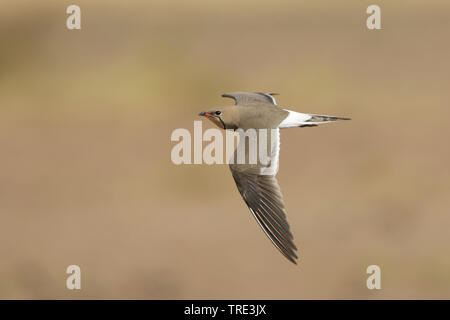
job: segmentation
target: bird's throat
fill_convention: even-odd
[[[209,117],[208,119],[212,121],[216,126],[222,129],[226,129],[226,126],[222,119],[217,117]]]

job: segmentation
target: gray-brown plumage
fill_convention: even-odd
[[[279,128],[314,126],[323,123],[332,122],[338,120],[349,120],[347,118],[299,113],[279,108],[276,104],[273,94],[257,92],[253,93],[247,92],[234,92],[221,95],[235,100],[235,106],[227,106],[217,107],[210,111],[200,113],[201,116],[205,116],[220,128],[227,129],[239,130],[240,137],[238,147],[233,155],[234,159],[243,142],[245,153],[246,163],[230,163],[230,169],[239,191],[248,207],[262,229],[275,246],[287,259],[295,264],[297,257],[296,252],[297,248],[293,242],[293,236],[286,218],[285,204],[276,177],[278,169],[279,149],[280,142],[279,133]],[[246,139],[254,139],[259,147],[261,140],[267,147],[267,153],[270,163],[263,163],[259,160],[255,163],[250,163],[249,144]],[[272,129],[264,136],[257,130],[256,136],[246,136],[245,131],[249,129]]]

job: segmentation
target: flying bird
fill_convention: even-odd
[[[321,115],[300,113],[282,108],[277,105],[274,97],[275,93],[249,92],[234,92],[225,94],[221,96],[234,99],[236,105],[228,106],[220,106],[208,111],[198,114],[207,118],[220,128],[224,129],[239,130],[239,144],[233,156],[236,157],[237,151],[240,150],[241,143],[245,143],[247,137],[250,141],[252,137],[242,134],[249,129],[254,129],[258,132],[262,129],[269,129],[272,134],[263,136],[258,134],[252,138],[258,140],[259,147],[261,141],[265,142],[269,147],[268,157],[271,164],[264,164],[259,161],[255,163],[240,163],[230,162],[229,166],[238,189],[248,208],[266,235],[280,252],[290,261],[295,264],[298,257],[296,253],[297,249],[293,241],[293,236],[286,218],[286,212],[283,198],[276,177],[278,169],[280,141],[279,129],[294,127],[310,127],[339,120],[350,120],[349,118]],[[245,150],[245,160],[250,158],[250,149],[247,145],[241,150]]]

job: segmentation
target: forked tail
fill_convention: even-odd
[[[344,117],[340,117],[325,115],[308,114],[300,113],[288,110],[285,110],[289,112],[288,117],[283,120],[279,126],[279,128],[300,127],[316,126],[320,124],[328,123],[333,122],[340,120],[351,120],[350,118]]]

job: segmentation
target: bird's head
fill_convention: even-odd
[[[212,121],[215,125],[222,129],[234,129],[237,127],[234,125],[232,107],[216,107],[212,110],[204,112],[200,112],[199,115],[207,118]]]

